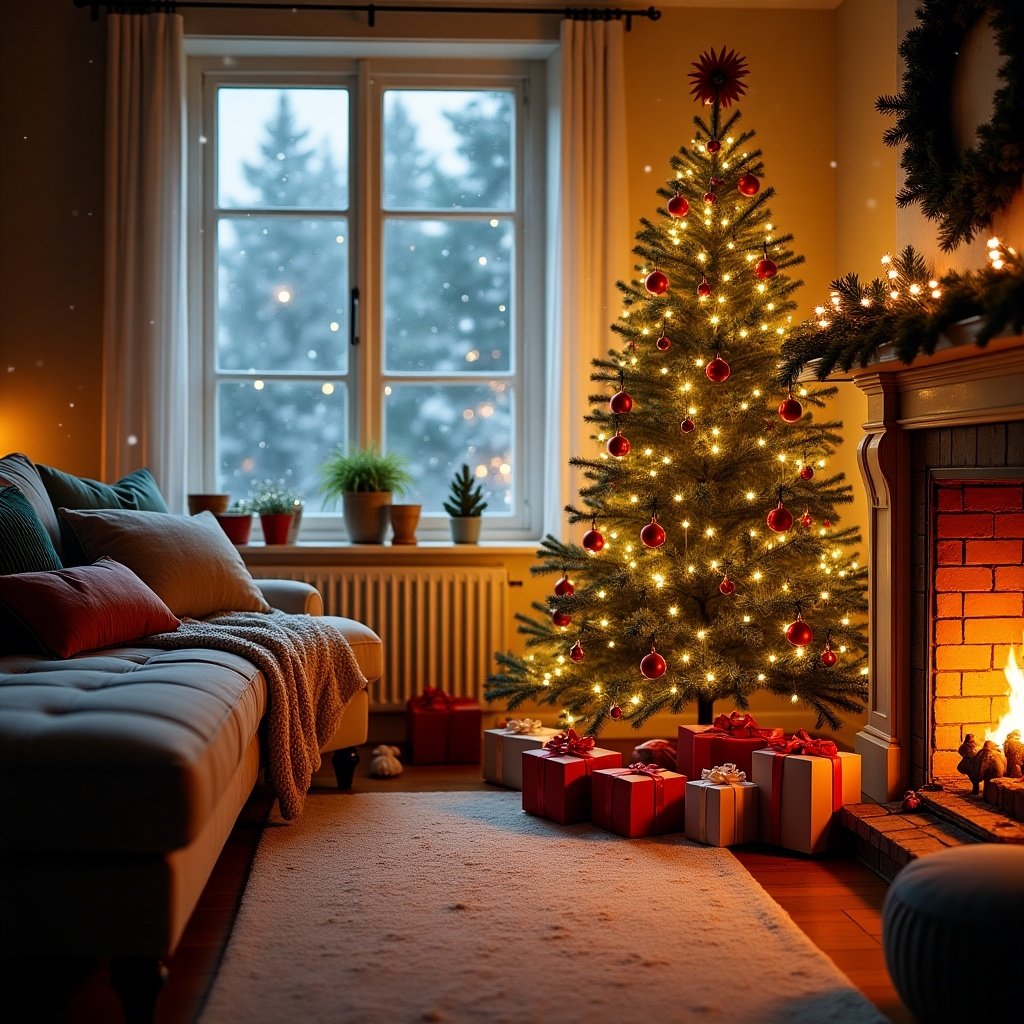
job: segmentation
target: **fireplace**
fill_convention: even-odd
[[[971,783],[956,773],[965,736],[970,732],[980,744],[1008,709],[1006,664],[1012,645],[1021,646],[1024,627],[1024,336],[996,338],[985,349],[975,346],[970,322],[944,336],[933,355],[918,357],[909,367],[886,352],[872,365],[847,374],[868,396],[868,416],[858,454],[869,502],[869,701],[867,726],[857,735],[856,748],[863,758],[863,787],[870,800],[891,801],[930,781]]]

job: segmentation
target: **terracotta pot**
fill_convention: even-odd
[[[478,543],[482,524],[482,516],[464,516],[460,517],[451,517],[449,521],[451,530],[452,542],[459,544],[473,544]]]
[[[342,495],[345,524],[350,542],[357,543],[383,544],[386,539],[390,518],[391,492],[347,492]]]
[[[390,519],[393,532],[392,543],[396,545],[408,545],[417,543],[416,530],[420,517],[422,506],[418,504],[392,504],[390,508]]]
[[[289,512],[287,513],[261,513],[260,520],[265,542],[269,544],[284,544],[288,542],[288,538],[294,514]]]
[[[203,511],[209,511],[217,515],[226,513],[231,501],[231,495],[220,493],[196,493],[187,495],[188,510],[190,515],[195,515]]]
[[[225,533],[232,542],[239,545],[244,545],[249,543],[252,528],[253,518],[252,513],[224,513],[216,515],[216,519]]]

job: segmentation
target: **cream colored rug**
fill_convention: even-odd
[[[667,1024],[694,1020],[733,1022],[879,1022],[885,1020],[727,851],[690,844],[678,836],[629,841],[587,825],[564,827],[522,813],[519,794],[498,791],[362,795],[312,794],[299,821],[266,828],[226,954],[201,1018],[202,1024],[624,1024]]]

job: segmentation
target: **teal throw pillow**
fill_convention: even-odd
[[[74,510],[105,509],[117,509],[168,512],[168,508],[149,469],[140,469],[128,474],[114,484],[107,484],[88,478],[80,477],[43,465],[37,465],[38,470],[54,509],[66,508]]]
[[[57,570],[63,567],[47,531],[31,504],[18,487],[4,485],[0,490],[0,575]]]

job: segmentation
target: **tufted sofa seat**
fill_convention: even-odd
[[[114,973],[129,1019],[146,1020],[152,1013],[160,964],[174,949],[233,826],[261,771],[260,725],[266,709],[266,686],[261,672],[241,656],[209,650],[173,650],[128,646],[84,653],[64,661],[20,654],[0,657],[0,941],[0,953],[111,957],[122,966]],[[367,741],[368,701],[365,689],[351,699],[337,731],[323,749],[334,754],[340,785],[350,784],[356,746]],[[382,674],[382,644],[374,632],[354,620],[326,616],[346,637],[368,682]],[[285,611],[320,614],[323,604],[314,588],[294,581],[257,581],[270,604]]]

